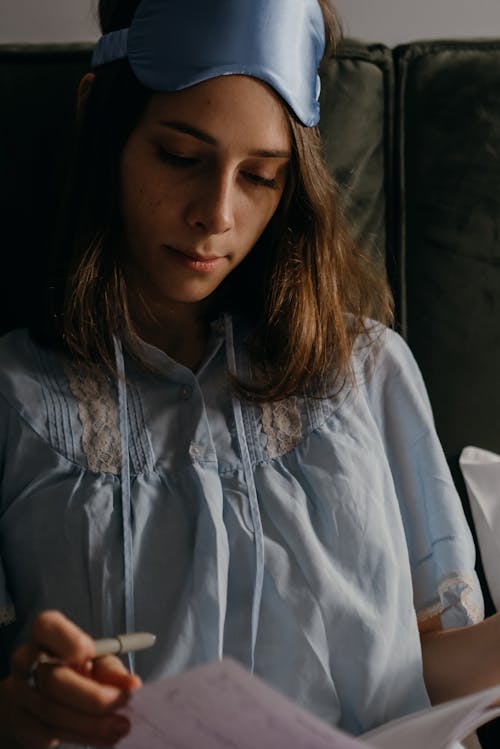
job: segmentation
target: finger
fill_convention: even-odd
[[[132,691],[142,686],[142,680],[136,675],[131,674],[119,658],[112,656],[105,656],[97,659],[92,662],[91,676],[98,682],[102,684],[114,685],[120,689],[127,691]]]
[[[107,729],[99,731],[89,729],[83,733],[79,733],[73,728],[68,729],[60,727],[55,728],[46,724],[41,720],[25,714],[22,719],[22,728],[19,732],[16,747],[29,747],[29,749],[56,749],[62,742],[81,745],[90,744],[96,747],[112,747],[127,735],[130,729]],[[57,739],[53,736],[57,732]]]
[[[39,654],[39,648],[37,644],[31,641],[22,645],[13,652],[11,659],[11,672],[22,679],[26,679],[30,677],[33,664]]]
[[[59,742],[54,735],[54,731],[50,731],[46,726],[40,724],[38,719],[25,710],[23,690],[29,690],[25,680],[15,676],[10,676],[1,682],[0,707],[0,732],[2,736],[0,743],[2,747],[6,746],[11,749],[25,747],[32,749],[54,749]],[[6,745],[2,739],[6,740]]]
[[[11,672],[28,679],[32,674],[32,668],[41,651],[46,651],[57,657],[72,663],[84,663],[95,654],[94,644],[91,638],[61,613],[57,611],[46,611],[36,617],[33,623],[33,639],[16,649],[11,659]]]
[[[28,746],[32,749],[56,749],[60,743],[60,739],[54,736],[54,731],[43,723],[37,718],[24,711],[21,711],[17,722],[19,726],[16,732],[16,746],[20,747],[24,746]]]
[[[127,690],[113,684],[101,683],[66,666],[52,666],[41,664],[37,670],[37,689],[45,698],[72,709],[95,716],[103,715],[117,709],[125,704],[127,700]]]
[[[36,617],[33,623],[33,639],[40,649],[68,663],[80,664],[90,659],[96,654],[92,638],[59,611],[45,611]]]
[[[128,719],[123,716],[103,711],[102,715],[84,713],[77,709],[63,705],[24,685],[26,692],[23,696],[24,711],[30,716],[32,723],[32,730],[38,730],[39,735],[52,740],[56,738],[60,741],[98,745],[111,745],[117,742],[129,732],[130,726]]]

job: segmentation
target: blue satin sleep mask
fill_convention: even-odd
[[[93,68],[127,57],[134,74],[143,85],[155,91],[176,91],[220,75],[243,74],[258,78],[269,84],[281,95],[304,125],[313,126],[319,122],[320,79],[317,72],[325,47],[324,20],[318,0],[141,0],[130,27],[101,36],[94,50],[92,61]]]

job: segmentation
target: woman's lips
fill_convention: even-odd
[[[223,258],[219,256],[214,256],[208,257],[180,250],[170,246],[166,246],[166,248],[174,259],[185,267],[195,271],[207,273],[216,269],[218,265],[222,263]]]

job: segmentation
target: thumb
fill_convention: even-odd
[[[92,657],[94,652],[94,643],[90,636],[60,612],[48,610],[43,612],[36,617],[33,623],[33,639],[41,650],[70,664],[77,665],[83,663]]]

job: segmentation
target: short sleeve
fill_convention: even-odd
[[[370,365],[365,384],[372,412],[383,440],[393,479],[405,531],[413,583],[414,606],[420,623],[439,614],[444,627],[465,626],[481,620],[485,614],[480,586],[475,570],[475,549],[472,537],[440,443],[436,433],[430,404],[420,371],[408,347],[396,333],[388,330],[382,336],[370,358]]]

